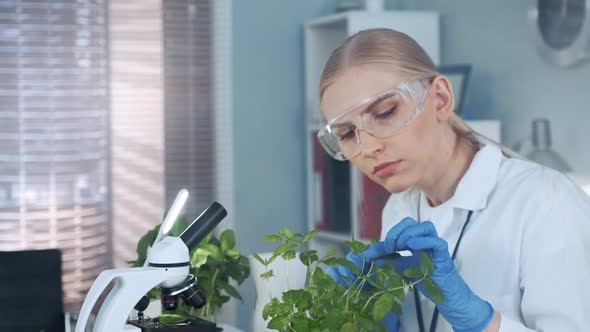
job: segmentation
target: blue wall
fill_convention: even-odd
[[[452,0],[415,0],[410,6],[407,0],[405,6],[414,9],[434,10],[441,14],[441,42],[443,63],[469,63],[473,65],[473,77],[465,116],[501,119],[504,143],[510,145],[523,138],[530,136],[532,118],[547,117],[551,121],[554,147],[576,170],[590,174],[590,153],[585,153],[590,139],[590,105],[587,100],[590,89],[590,61],[569,69],[560,68],[545,61],[537,50],[533,32],[527,17],[529,5],[537,1],[496,0],[492,1]],[[390,8],[394,8],[400,4],[399,0],[389,2]]]
[[[236,201],[234,218],[238,243],[245,253],[261,252],[272,248],[262,241],[264,235],[277,232],[285,226],[296,232],[303,232],[306,228],[304,124],[303,102],[304,94],[303,59],[303,21],[327,14],[333,5],[333,1],[304,0],[290,1],[262,0],[233,1],[233,76],[235,143],[235,169]],[[238,320],[239,328],[250,330],[250,318],[254,305],[254,283],[249,279],[240,289],[245,302],[238,305]]]

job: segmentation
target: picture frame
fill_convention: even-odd
[[[468,85],[469,84],[472,66],[468,64],[456,64],[452,65],[448,65],[438,66],[438,72],[448,78],[451,84],[453,91],[455,99],[455,113],[462,117],[464,112],[463,106],[465,102]]]

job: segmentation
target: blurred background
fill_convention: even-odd
[[[320,122],[316,90],[322,67],[333,48],[356,31],[373,27],[390,27],[406,33],[417,39],[440,67],[457,81],[463,106],[456,111],[487,134],[534,159],[572,175],[583,187],[590,172],[590,154],[584,150],[589,138],[590,48],[590,0],[490,1],[474,0],[296,0],[0,0],[0,251],[58,248],[62,251],[62,279],[66,311],[78,311],[89,288],[102,269],[127,266],[136,256],[137,241],[160,221],[180,188],[187,188],[191,194],[185,214],[192,219],[216,199],[230,212],[218,229],[234,229],[239,247],[245,255],[272,249],[262,238],[285,227],[302,233],[318,227],[324,230],[313,245],[319,248],[339,247],[346,238],[370,239],[380,234],[380,210],[387,196],[344,163],[331,161],[320,151],[313,136]],[[248,331],[256,294],[251,279],[239,288],[245,301],[234,303],[224,319]]]

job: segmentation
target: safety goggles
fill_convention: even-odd
[[[414,118],[422,112],[427,90],[428,79],[405,81],[395,88],[385,91],[364,99],[350,107],[337,117],[331,120],[319,130],[317,136],[323,148],[334,158],[338,160],[346,160],[354,157],[361,153],[361,139],[360,132],[362,131],[377,138],[387,138],[396,134]]]

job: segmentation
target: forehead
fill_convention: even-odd
[[[363,99],[392,88],[400,84],[403,80],[401,76],[390,71],[384,70],[378,66],[357,66],[344,70],[324,91],[320,104],[320,108],[325,117],[328,121],[334,118]]]

